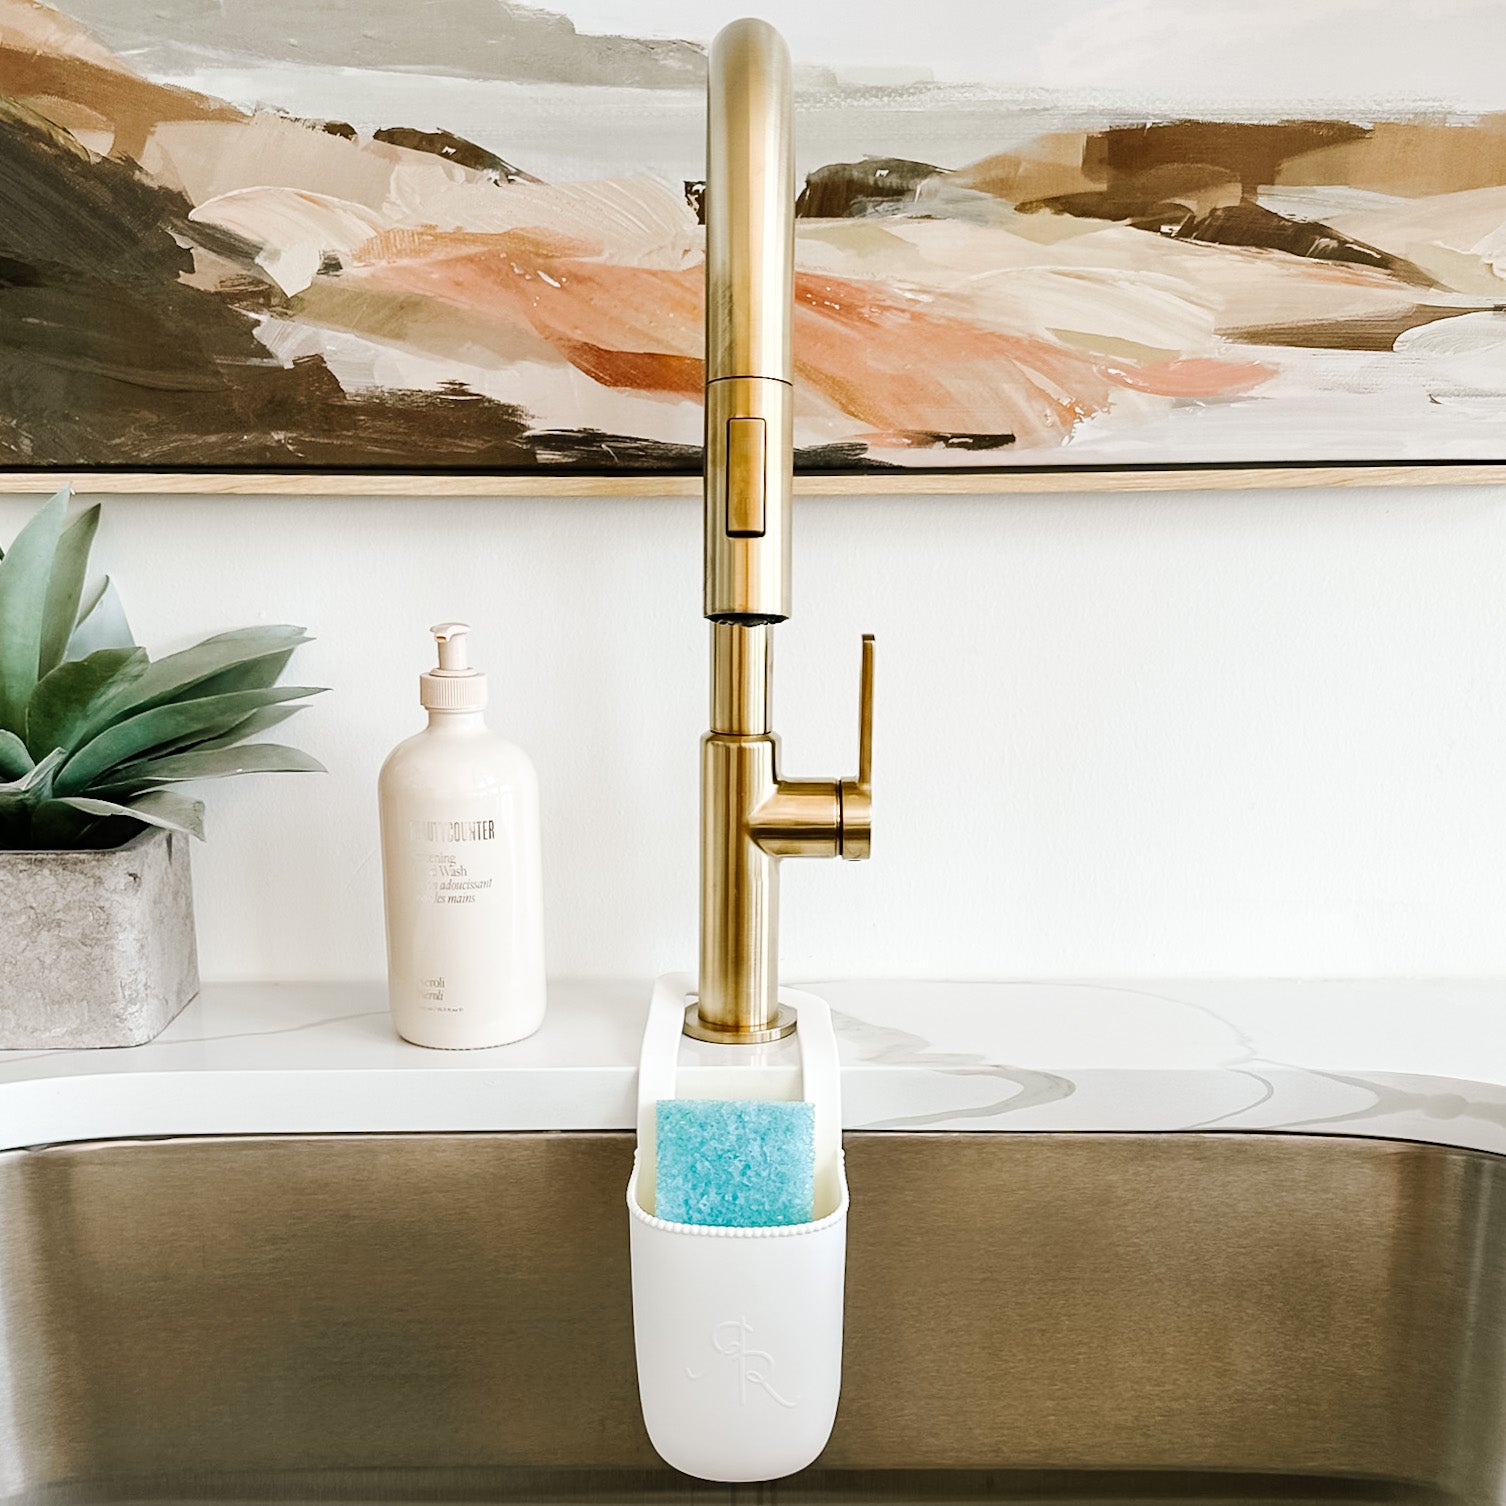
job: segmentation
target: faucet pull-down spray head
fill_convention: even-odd
[[[705,615],[714,621],[754,624],[781,621],[790,613],[790,506],[793,460],[791,324],[793,319],[794,167],[790,54],[778,32],[761,20],[743,19],[724,27],[712,44],[709,60],[706,190]]]

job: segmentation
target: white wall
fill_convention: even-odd
[[[790,773],[841,774],[854,759],[857,635],[879,635],[875,845],[871,864],[786,864],[783,960],[790,976],[1458,975],[1506,972],[1506,491],[1482,488],[1000,499],[808,500],[797,505],[795,618],[777,633],[776,713]],[[249,621],[301,621],[319,637],[294,660],[295,677],[335,689],[289,725],[290,737],[323,758],[330,776],[268,776],[209,787],[211,839],[196,855],[202,968],[208,978],[372,977],[383,969],[373,780],[388,747],[419,724],[414,691],[431,621],[458,615],[476,624],[475,652],[493,673],[494,723],[535,754],[545,795],[550,963],[557,974],[642,976],[694,962],[696,741],[704,725],[705,627],[699,616],[699,515],[696,501],[119,499],[108,500],[95,559],[117,577],[139,636],[155,654]],[[13,536],[31,499],[0,500],[0,539]]]

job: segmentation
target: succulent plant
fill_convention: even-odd
[[[151,825],[203,836],[203,803],[169,787],[181,782],[253,772],[322,771],[319,761],[289,746],[245,741],[301,709],[298,703],[322,688],[276,684],[296,646],[308,640],[299,626],[257,626],[220,634],[155,661],[135,643],[108,577],[86,589],[89,555],[101,511],[96,504],[68,523],[69,492],[65,488],[33,516],[0,560],[0,848],[96,848],[116,845]]]

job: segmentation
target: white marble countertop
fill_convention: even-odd
[[[848,1129],[931,1131],[1291,1131],[1424,1140],[1506,1154],[1506,981],[1334,982],[1187,981],[1100,983],[843,982],[800,985],[829,999],[836,1019],[843,1064],[843,1116]],[[196,1134],[631,1129],[638,1043],[651,985],[645,981],[554,983],[544,1029],[517,1045],[472,1052],[433,1052],[402,1043],[391,1030],[382,984],[212,984],[155,1043],[123,1050],[0,1053],[0,1149],[84,1139]],[[718,1059],[718,1049],[686,1042],[682,1091],[693,1092],[696,1063]],[[769,1065],[794,1074],[793,1053],[783,1044],[766,1050]]]

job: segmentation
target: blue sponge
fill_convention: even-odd
[[[813,1216],[814,1108],[809,1102],[733,1101],[673,1099],[656,1103],[657,1162],[656,1216],[671,1222],[732,1227],[759,1227],[810,1222]]]

